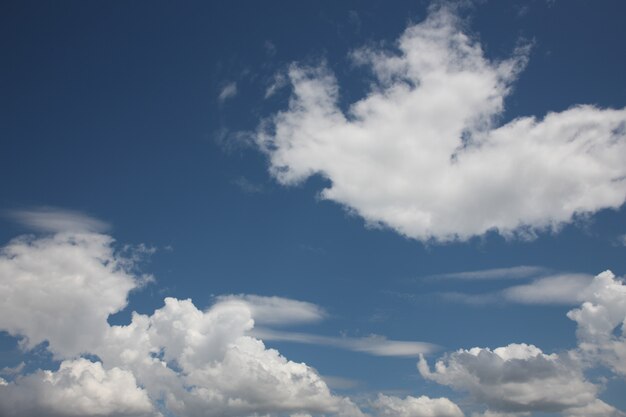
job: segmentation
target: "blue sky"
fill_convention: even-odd
[[[0,47],[5,58],[0,73],[0,416],[397,416],[401,417],[620,416],[626,411],[625,261],[626,239],[626,79],[624,5],[617,1],[534,1],[526,2],[273,2],[4,2],[0,7]]]

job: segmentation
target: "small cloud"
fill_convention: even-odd
[[[490,304],[509,303],[532,305],[575,305],[581,302],[588,294],[593,279],[593,275],[583,274],[562,273],[534,279],[535,280],[527,284],[511,286],[499,291],[483,293],[445,292],[437,294],[448,301],[459,302],[471,305],[478,306]]]
[[[57,233],[60,232],[94,232],[98,233],[106,231],[111,228],[109,224],[80,212],[47,207],[12,211],[7,213],[7,216],[22,225],[37,231]]]
[[[288,80],[285,74],[279,72],[275,74],[271,83],[267,88],[264,97],[266,99],[274,95],[278,91],[288,85]]]
[[[274,296],[270,297],[247,294],[242,294],[238,295],[229,295],[216,297],[219,302],[243,302],[250,308],[253,317],[256,323],[268,325],[279,325],[298,324],[316,322],[323,320],[327,315],[323,308],[315,304],[307,302]]]
[[[13,367],[5,367],[1,369],[0,370],[0,375],[11,376],[17,375],[21,373],[25,366],[25,362],[22,361],[17,365]]]
[[[268,57],[272,57],[276,54],[277,50],[277,49],[274,43],[268,40],[267,39],[264,43],[264,48]]]
[[[434,275],[427,277],[433,279],[468,280],[496,280],[519,279],[529,278],[547,274],[550,271],[546,268],[537,266],[529,266],[524,265],[520,266],[517,266],[505,268],[498,268],[482,270],[468,271]]]
[[[232,184],[236,186],[242,191],[248,194],[260,194],[266,192],[265,187],[261,184],[254,183],[249,180],[243,176],[239,176],[231,181]]]
[[[224,152],[229,153],[234,151],[252,147],[254,143],[253,133],[248,131],[234,131],[224,127],[222,127],[214,132],[212,136],[214,141]]]
[[[236,82],[232,82],[223,87],[218,97],[219,102],[222,103],[229,99],[230,99],[236,96],[238,91]]]
[[[358,12],[354,10],[350,10],[348,13],[348,21],[355,34],[356,34],[360,33],[362,24]]]

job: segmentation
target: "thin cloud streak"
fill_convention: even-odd
[[[397,357],[417,357],[421,354],[428,354],[440,349],[437,345],[425,342],[405,341],[390,340],[381,335],[372,335],[360,338],[338,337],[334,337],[295,332],[278,331],[265,328],[255,328],[250,331],[249,335],[268,341],[275,341],[290,342],[334,347],[352,351],[365,353],[376,356]]]
[[[5,213],[7,217],[24,226],[37,231],[53,233],[66,232],[86,232],[101,233],[110,230],[110,225],[105,222],[87,215],[82,212],[49,207],[41,207],[39,208],[27,209],[10,211]]]
[[[549,269],[538,266],[532,266],[523,265],[511,267],[459,272],[433,275],[426,277],[429,279],[433,279],[442,280],[446,279],[451,280],[469,280],[467,281],[490,280],[522,279],[546,275],[549,271]]]

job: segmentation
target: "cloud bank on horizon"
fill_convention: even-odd
[[[555,230],[579,216],[591,214],[603,209],[621,207],[626,196],[626,109],[603,109],[590,105],[575,105],[566,111],[549,113],[542,119],[522,116],[498,127],[505,100],[528,59],[529,47],[520,47],[510,58],[499,61],[487,60],[479,43],[462,32],[460,19],[448,7],[433,8],[425,21],[407,28],[398,41],[396,51],[366,47],[352,52],[353,61],[370,69],[375,78],[368,93],[343,112],[338,103],[340,88],[335,77],[325,65],[310,67],[294,64],[287,70],[292,92],[288,107],[265,120],[256,132],[256,143],[269,157],[271,173],[281,185],[295,185],[318,173],[332,183],[320,193],[323,199],[335,201],[363,218],[368,225],[386,227],[413,239],[441,241],[467,240],[494,230],[505,236],[528,237],[545,230]]]
[[[330,338],[283,331],[254,333],[255,323],[277,326],[320,321],[328,316],[324,309],[311,303],[283,298],[248,295],[220,296],[207,310],[199,310],[192,301],[166,297],[163,306],[149,315],[134,312],[127,325],[110,325],[107,318],[126,307],[129,293],[145,285],[146,277],[137,273],[136,258],[115,251],[113,237],[92,231],[60,232],[16,238],[0,250],[0,330],[20,339],[20,348],[25,352],[38,348],[47,350],[59,364],[57,369],[24,372],[24,365],[3,373],[0,383],[0,416],[27,417],[44,414],[58,416],[236,416],[263,415],[404,416],[457,417],[465,415],[458,405],[446,398],[379,396],[361,403],[333,393],[323,378],[310,365],[293,362],[263,344],[262,338],[327,345],[382,356],[419,356],[418,369],[423,378],[468,394],[475,403],[487,407],[484,416],[517,415],[532,412],[558,412],[565,416],[621,416],[625,414],[597,398],[602,387],[586,378],[585,371],[602,367],[617,376],[626,376],[626,333],[626,285],[607,270],[589,281],[581,304],[566,315],[577,324],[578,347],[569,351],[548,354],[535,346],[523,343],[494,348],[461,349],[443,356],[432,371],[423,355],[433,349],[426,343],[393,341],[378,337],[355,339]]]

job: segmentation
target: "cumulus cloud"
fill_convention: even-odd
[[[261,340],[245,335],[254,325],[252,308],[239,300],[227,300],[219,302],[206,311],[199,311],[191,301],[166,298],[164,307],[154,312],[151,316],[134,314],[131,323],[125,326],[112,326],[105,343],[95,352],[107,364],[131,370],[146,388],[152,397],[161,399],[169,410],[179,416],[237,416],[291,412],[324,413],[349,416],[361,416],[360,411],[350,400],[333,395],[317,372],[305,364],[289,361],[275,350],[266,348]]]
[[[616,373],[626,377],[626,285],[610,271],[606,271],[596,276],[585,293],[585,302],[578,308],[571,311],[566,315],[577,323],[577,334],[580,348],[589,358],[597,360],[606,365]]]
[[[55,416],[95,415],[116,417],[154,415],[157,410],[180,417],[240,416],[293,413],[303,413],[362,417],[360,409],[347,398],[334,395],[317,372],[307,364],[290,361],[275,350],[266,348],[262,341],[249,335],[258,315],[259,321],[271,324],[303,323],[318,320],[324,316],[323,310],[313,304],[276,297],[263,297],[248,295],[223,297],[205,311],[198,309],[191,300],[165,299],[165,305],[150,315],[133,313],[130,324],[110,326],[107,317],[125,307],[128,293],[143,282],[142,277],[133,275],[133,260],[114,250],[113,239],[106,235],[82,232],[61,232],[50,236],[17,238],[6,245],[0,254],[0,329],[22,338],[21,349],[29,349],[42,342],[48,342],[47,349],[62,361],[59,369],[15,376],[9,381],[2,379],[0,385],[1,414],[12,416],[50,415]],[[83,354],[95,355],[93,360],[77,358]]]
[[[621,417],[626,416],[626,414],[615,408],[598,399],[582,407],[573,408],[566,411],[564,414],[565,417]]]
[[[372,404],[380,417],[464,417],[463,413],[455,403],[446,398],[430,398],[425,396],[417,397],[408,396],[403,399],[398,397],[379,394],[378,399]]]
[[[15,381],[0,388],[0,415],[7,417],[38,417],[43,415],[52,417],[71,416],[106,416],[145,417],[161,415],[155,411],[145,390],[139,388],[132,373],[116,368],[105,370],[99,362],[92,362],[84,359],[69,361],[63,361],[58,371],[42,371],[26,376],[20,377]]]
[[[536,412],[560,412],[566,417],[587,416],[622,416],[626,415],[598,398],[599,387],[585,378],[584,371],[600,364],[621,377],[626,376],[626,285],[609,270],[592,277],[585,275],[559,275],[540,279],[528,285],[515,286],[505,290],[500,296],[526,303],[570,303],[577,300],[581,306],[568,312],[567,316],[577,323],[578,348],[559,354],[546,354],[533,345],[513,344],[495,349],[483,348],[462,349],[447,355],[436,362],[432,371],[422,355],[418,364],[418,369],[423,377],[458,390],[468,392],[476,401],[486,404],[490,409],[482,415],[491,416]]]
[[[142,284],[142,279],[128,272],[129,262],[117,255],[112,246],[113,239],[106,235],[91,233],[78,233],[64,232],[39,238],[23,237],[15,239],[0,250],[0,328],[15,336],[23,337],[22,344],[27,349],[45,341],[50,343],[49,349],[56,356],[62,358],[72,357],[84,352],[90,351],[99,345],[108,328],[107,319],[109,315],[118,312],[126,306],[128,292]]]
[[[470,393],[474,399],[487,405],[490,409],[507,412],[532,412],[536,411],[557,412],[587,405],[595,401],[598,388],[593,384],[585,380],[579,361],[570,355],[545,354],[536,346],[524,344],[512,344],[492,350],[487,348],[475,348],[453,352],[435,363],[435,369],[431,371],[425,359],[421,358],[418,364],[419,371],[424,378]]]
[[[527,48],[520,48],[508,59],[497,61],[487,59],[478,43],[463,33],[458,18],[445,7],[433,11],[425,21],[407,28],[392,51],[366,48],[353,52],[354,61],[371,68],[375,79],[365,97],[351,104],[345,113],[338,105],[339,86],[333,74],[323,66],[314,69],[293,64],[287,74],[293,90],[288,107],[262,122],[256,134],[256,143],[269,157],[271,174],[283,185],[294,185],[317,173],[331,181],[321,193],[321,197],[341,204],[364,219],[369,225],[388,227],[410,238],[442,241],[465,240],[493,229],[506,236],[533,236],[537,231],[555,229],[579,216],[621,206],[626,196],[626,110],[601,109],[593,106],[575,106],[565,111],[549,113],[542,119],[523,116],[499,127],[496,123],[504,109],[504,101],[527,58]]]

